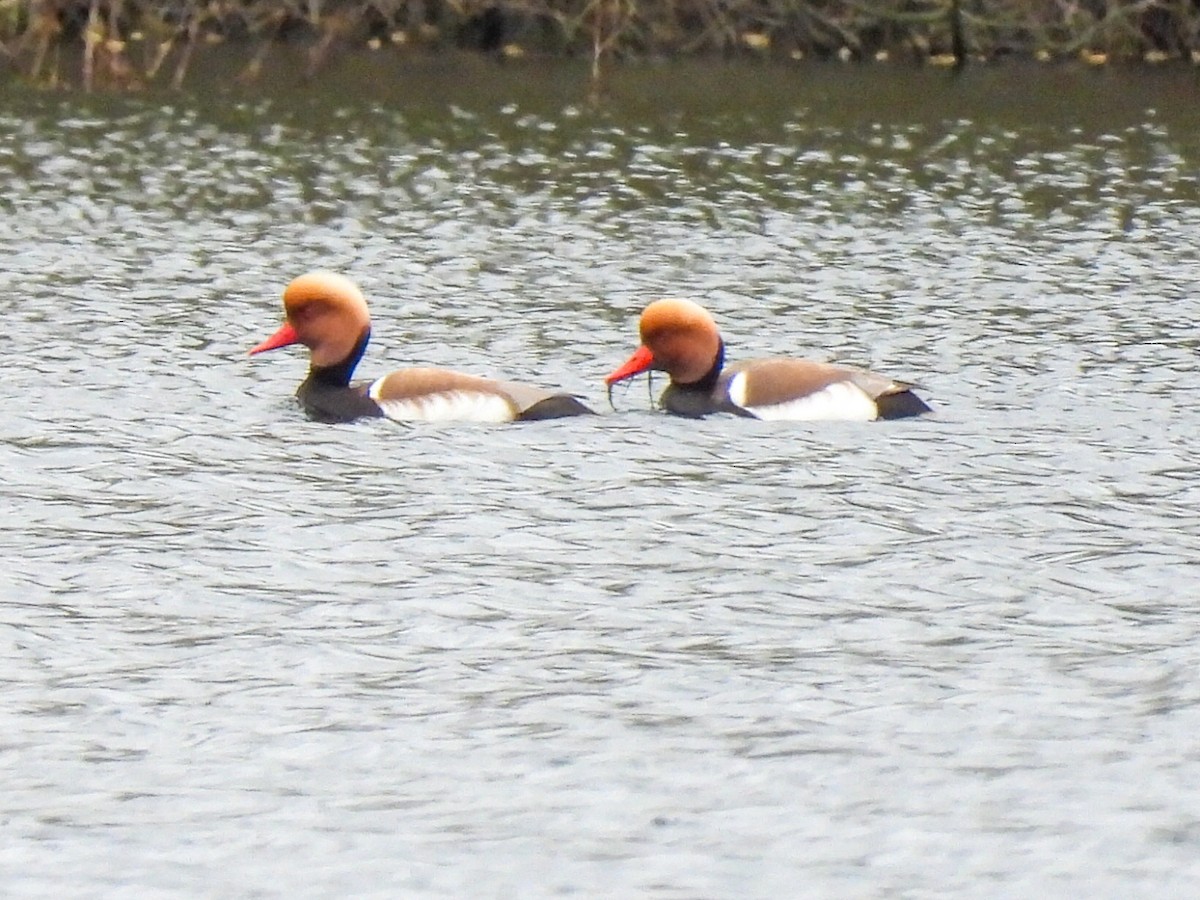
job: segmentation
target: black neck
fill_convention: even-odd
[[[718,350],[711,369],[697,381],[682,386],[689,390],[699,390],[707,392],[714,389],[722,371],[724,362],[725,349],[723,340],[719,339]]]
[[[324,385],[338,387],[345,387],[349,385],[355,369],[365,352],[370,338],[370,330],[369,325],[364,331],[352,350],[344,360],[331,366],[320,367],[312,366],[309,375],[309,380]]]

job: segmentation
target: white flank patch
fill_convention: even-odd
[[[734,403],[759,419],[770,421],[819,421],[823,420],[872,421],[878,417],[878,410],[874,401],[861,389],[851,382],[846,381],[833,383],[814,393],[782,403],[767,406],[749,407],[744,405],[746,394],[746,373],[739,373],[729,382],[729,396]]]
[[[503,423],[512,421],[515,417],[511,404],[503,397],[493,393],[459,390],[442,392],[401,400],[380,400],[377,395],[379,380],[370,386],[369,395],[376,401],[387,418],[403,422],[421,421],[438,423],[447,422]]]

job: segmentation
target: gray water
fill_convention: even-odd
[[[459,62],[365,84],[351,67],[322,85],[279,85],[264,97],[213,88],[127,98],[9,91],[0,108],[0,295],[4,414],[0,421],[0,684],[0,881],[7,896],[643,896],[652,897],[1187,896],[1200,878],[1200,624],[1195,577],[1200,544],[1200,258],[1200,106],[1192,73],[999,68],[966,74],[859,69],[629,69],[598,108],[587,104],[580,73]],[[507,427],[308,423],[290,397],[306,366],[302,352],[244,355],[279,324],[282,285],[317,266],[352,274],[370,296],[376,325],[363,376],[410,364],[443,365],[575,390],[605,416]],[[875,424],[677,421],[652,411],[642,383],[606,402],[601,378],[633,350],[641,305],[663,294],[701,299],[721,322],[732,358],[785,353],[859,364],[920,383],[935,417]]]

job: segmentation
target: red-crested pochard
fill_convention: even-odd
[[[698,304],[685,299],[666,299],[653,302],[641,314],[639,327],[642,344],[629,360],[605,379],[611,393],[612,385],[649,370],[665,370],[671,381],[659,401],[668,412],[694,418],[722,411],[759,419],[804,421],[831,420],[865,421],[916,416],[932,409],[912,391],[912,386],[862,369],[799,359],[777,358],[752,360],[724,368],[724,344],[712,316]]]
[[[470,422],[502,422],[555,418],[592,413],[577,399],[569,394],[436,368],[402,368],[368,383],[351,384],[351,377],[369,342],[370,319],[366,300],[356,284],[342,275],[320,271],[299,276],[286,287],[283,296],[285,322],[274,334],[250,350],[251,355],[299,343],[310,349],[310,371],[295,395],[310,418],[328,422],[345,422],[364,417],[386,417],[397,421]]]

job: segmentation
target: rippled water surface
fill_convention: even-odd
[[[127,99],[9,92],[0,108],[0,282],[5,412],[0,421],[0,659],[5,893],[9,895],[871,897],[920,896],[1184,896],[1200,877],[1200,615],[1197,608],[1200,450],[1200,109],[1190,74],[996,69],[954,80],[939,72],[667,68],[623,73],[605,105],[588,106],[577,75],[473,64],[363,91],[358,80],[275,89],[268,100],[220,90]],[[306,367],[302,352],[244,355],[279,323],[282,285],[316,266],[352,273],[370,295],[376,324],[363,375],[405,364],[446,365],[579,391],[604,416],[512,427],[310,424],[290,398]],[[937,416],[871,425],[672,420],[650,410],[643,384],[618,393],[610,413],[600,379],[633,349],[640,306],[667,293],[702,299],[721,321],[732,358],[788,353],[862,364],[920,383]]]

